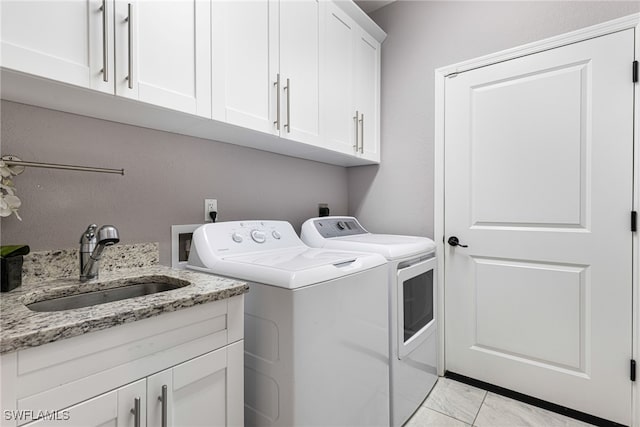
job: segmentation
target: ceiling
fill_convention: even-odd
[[[397,0],[355,0],[355,2],[362,10],[368,14],[389,4]]]

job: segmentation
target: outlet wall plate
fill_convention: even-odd
[[[210,217],[208,213],[213,211],[218,212],[218,208],[217,201],[216,199],[204,199],[204,222],[207,223],[213,222],[212,221]]]

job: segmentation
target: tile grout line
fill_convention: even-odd
[[[470,425],[465,421],[458,418],[450,414],[445,413],[440,411],[439,410],[424,406],[423,407],[427,409],[445,416],[448,418],[454,419],[455,420],[461,422],[466,425]]]
[[[477,412],[471,425],[474,426],[478,416],[489,392],[487,391],[485,391],[485,395],[484,396],[481,404],[479,407]]]

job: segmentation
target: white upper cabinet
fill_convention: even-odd
[[[210,2],[202,0],[144,1],[123,1],[117,0],[115,8],[116,68],[116,94],[175,110],[206,117],[211,117]]]
[[[358,122],[358,152],[361,157],[376,161],[380,161],[380,43],[361,29],[356,30],[354,86],[355,92],[355,107],[359,115]]]
[[[354,58],[356,24],[347,14],[331,2],[322,2],[322,10],[323,18],[321,22],[321,75],[320,86],[321,90],[320,107],[321,126],[325,144],[328,148],[348,154],[355,154],[356,128],[356,113],[353,81],[355,56]]]
[[[321,31],[321,73],[320,77],[321,97],[321,128],[325,144],[328,148],[376,162],[380,161],[379,138],[380,71],[380,43],[365,31],[343,10],[333,2],[322,3],[323,9],[323,17]]]
[[[277,133],[274,124],[275,99],[277,89],[271,81],[270,70],[277,70],[278,59],[277,27],[269,16],[277,12],[269,2],[263,1],[213,1],[211,6],[212,40],[213,115],[214,119],[266,133]]]
[[[319,125],[319,55],[318,50],[319,28],[319,6],[316,0],[293,1],[289,0],[260,0],[262,1],[212,2],[213,118],[218,120],[310,144],[320,144]]]
[[[113,0],[41,1],[3,0],[1,18],[1,63],[4,67],[30,74],[113,94],[114,89],[113,24]],[[105,67],[108,73],[102,72]]]
[[[280,120],[282,124],[280,133],[282,137],[314,145],[321,145],[319,117],[319,3],[315,0],[298,1],[292,0],[281,0],[277,3],[279,7],[280,73]]]
[[[386,34],[352,1],[305,0],[1,0],[1,70],[3,82],[0,92],[3,99],[135,125],[185,134],[343,166],[379,163],[380,45]]]

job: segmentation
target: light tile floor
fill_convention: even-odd
[[[434,388],[418,410],[404,427],[448,426],[459,427],[472,426],[483,427],[585,427],[591,425],[580,421],[471,386],[445,378],[440,378]]]

